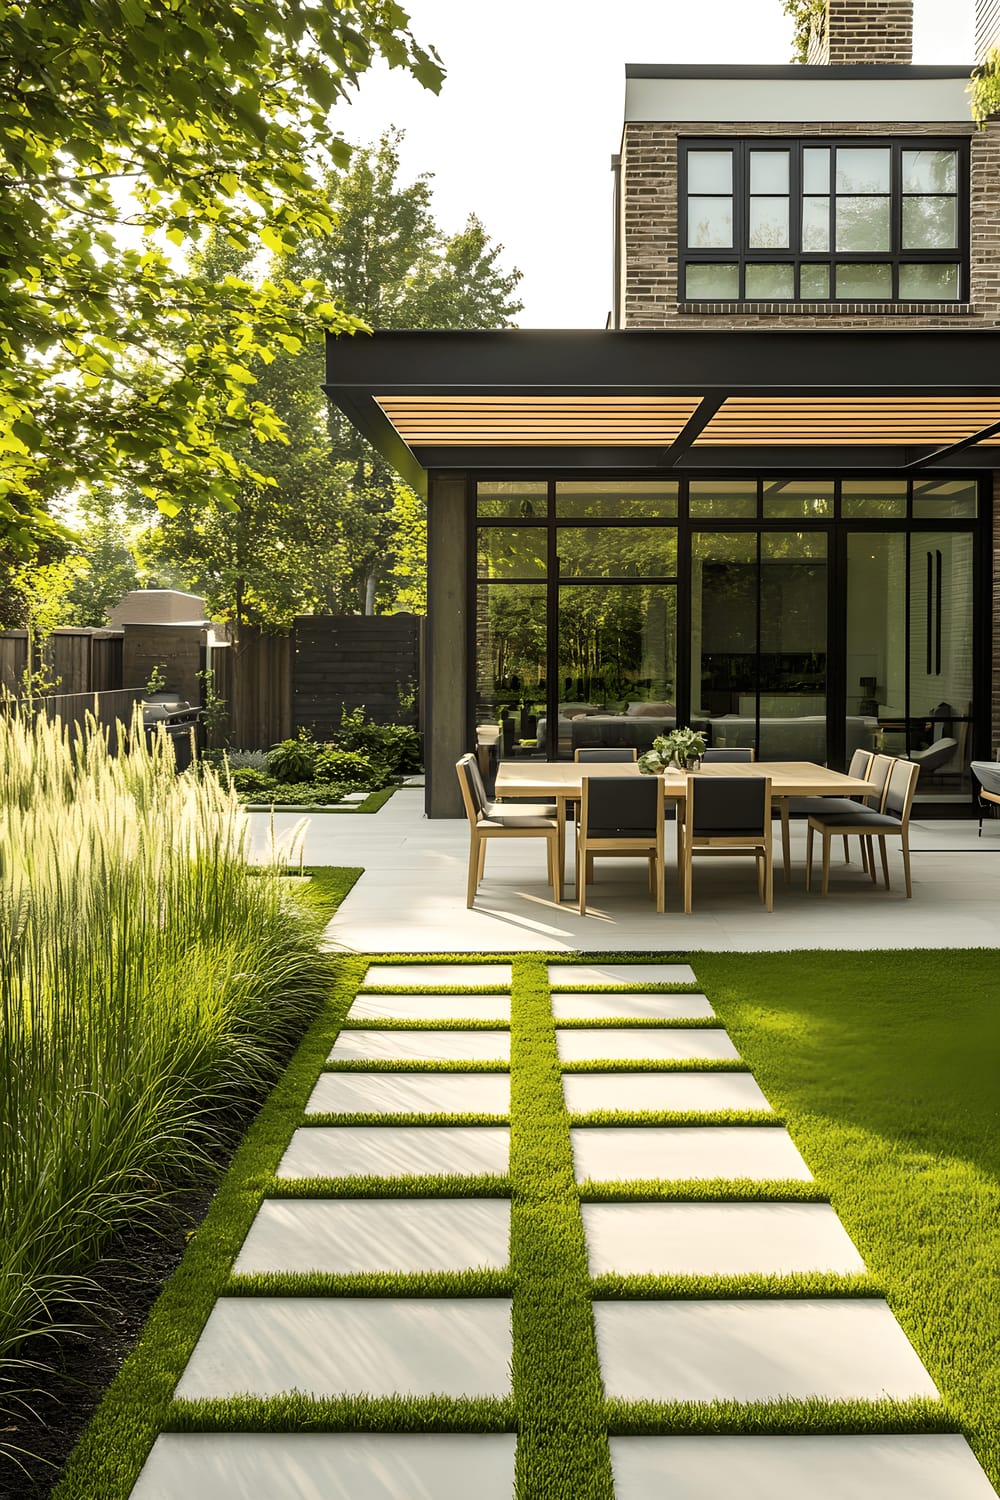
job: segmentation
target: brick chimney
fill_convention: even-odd
[[[808,50],[807,63],[821,65],[841,65],[912,64],[913,0],[826,0],[826,14],[814,20]]]

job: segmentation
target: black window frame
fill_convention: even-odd
[[[686,304],[759,303],[846,305],[858,302],[914,306],[931,302],[954,307],[968,302],[970,281],[969,139],[955,136],[796,136],[684,137],[678,143],[678,300]],[[890,216],[891,248],[887,251],[837,251],[835,247],[836,185],[836,149],[890,149]],[[958,244],[955,249],[902,249],[902,206],[905,195],[902,190],[902,155],[905,151],[953,150],[957,157],[956,210]],[[733,150],[733,247],[688,247],[688,155],[699,150]],[[748,245],[750,197],[750,153],[761,151],[790,152],[789,197],[790,243],[787,248],[750,249]],[[803,199],[803,150],[827,147],[831,151],[829,195],[830,203],[830,250],[805,252],[801,247],[801,211]],[[899,291],[900,266],[932,264],[959,264],[959,283],[957,297],[900,298]],[[843,265],[889,265],[891,269],[891,296],[836,296],[836,267]],[[687,292],[687,267],[702,264],[738,266],[738,296],[691,297]],[[794,294],[788,297],[745,295],[747,265],[793,264]],[[820,297],[800,295],[801,267],[808,265],[829,265],[828,295]]]

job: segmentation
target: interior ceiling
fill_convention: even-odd
[[[653,447],[674,444],[701,406],[702,396],[404,396],[380,394],[374,400],[407,447],[560,447]],[[858,447],[894,444],[935,447],[964,442],[1000,420],[1000,399],[994,397],[872,396],[782,396],[770,397],[729,396],[689,440],[696,447]],[[1000,433],[979,439],[983,444],[1000,445]]]

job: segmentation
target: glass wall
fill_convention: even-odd
[[[524,480],[481,481],[476,490],[477,539],[475,723],[487,727],[503,755],[563,758],[586,746],[644,747],[678,722],[699,725],[713,745],[754,747],[761,760],[807,760],[844,766],[855,748],[883,748],[921,761],[920,797],[966,797],[975,717],[975,613],[978,484],[973,478],[758,477],[754,478]]]

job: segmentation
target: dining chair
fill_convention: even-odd
[[[915,788],[920,772],[919,765],[911,761],[891,758],[892,762],[885,788],[881,811],[854,805],[851,811],[819,811],[809,817],[807,841],[806,890],[811,888],[812,857],[814,832],[819,832],[823,840],[822,895],[828,895],[830,847],[831,839],[838,835],[859,837],[868,843],[868,860],[873,881],[875,874],[872,840],[878,837],[885,885],[888,891],[890,884],[886,837],[900,836],[907,899],[912,897],[908,834],[909,820]]]
[[[577,839],[577,884],[580,915],[586,915],[587,882],[592,876],[594,857],[602,855],[620,856],[643,855],[648,861],[650,893],[655,895],[657,913],[665,910],[664,875],[664,791],[662,778],[658,776],[602,777],[583,776]]]
[[[709,747],[702,753],[702,764],[717,763],[752,763],[755,759],[755,750],[751,747]]]
[[[790,851],[789,814],[808,817],[813,813],[853,810],[864,802],[871,806],[878,802],[877,810],[881,810],[881,801],[892,758],[883,755],[879,778],[872,780],[874,764],[878,758],[874,753],[857,748],[853,753],[848,769],[848,775],[871,782],[872,792],[850,797],[827,798],[814,795],[781,799],[775,806],[775,815],[781,816],[783,868],[785,884],[790,883]],[[862,867],[867,870],[867,845],[861,841]],[[846,836],[843,841],[845,862],[850,864],[849,841]]]
[[[1000,806],[1000,763],[973,761],[969,765],[978,791],[979,813],[979,824],[978,835],[981,839],[985,813],[990,806]]]
[[[687,777],[681,850],[684,913],[691,914],[693,891],[693,860],[695,855],[753,855],[756,861],[759,894],[767,910],[773,911],[773,876],[771,798],[771,779],[766,776],[730,777],[702,777],[695,774]]]
[[[470,845],[467,892],[467,906],[471,908],[484,873],[486,844],[490,838],[544,838],[547,842],[547,869],[556,904],[562,899],[562,873],[559,855],[559,834],[556,805],[552,804],[496,803],[488,800],[475,757],[466,753],[456,764],[464,806],[470,825]]]
[[[617,747],[577,748],[574,754],[574,762],[604,763],[635,762],[638,756],[637,748]]]

